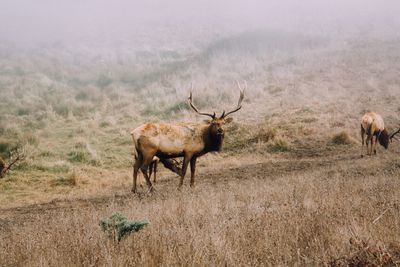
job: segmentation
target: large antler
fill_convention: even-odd
[[[400,133],[400,127],[397,131],[391,134],[390,138],[391,142],[392,140],[396,134]]]
[[[244,98],[244,92],[246,88],[247,90],[247,83],[244,79],[245,88],[244,86],[243,90],[238,81],[236,81],[238,86],[240,90],[240,95],[237,106],[235,109],[229,112],[225,113],[225,111],[224,110],[220,118],[222,118],[226,117],[231,114],[235,112],[236,112],[241,109],[242,105],[241,104]]]
[[[188,100],[189,104],[194,111],[199,114],[202,115],[210,116],[213,120],[216,116],[215,111],[214,114],[206,113],[202,112],[198,112],[200,111],[194,106],[192,98],[192,92],[191,90]],[[193,83],[192,85],[192,90],[193,88]]]

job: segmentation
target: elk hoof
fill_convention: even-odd
[[[137,190],[134,188],[133,189],[132,187],[131,192],[135,194],[137,193]]]
[[[362,153],[360,157],[363,158],[364,156]]]

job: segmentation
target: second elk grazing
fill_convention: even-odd
[[[203,123],[178,123],[174,124],[168,123],[147,123],[137,128],[131,132],[134,145],[135,161],[133,167],[133,185],[132,192],[137,192],[136,183],[139,169],[141,170],[145,178],[150,191],[154,190],[147,171],[155,155],[158,157],[162,163],[166,162],[170,159],[179,157],[183,157],[182,169],[179,173],[180,177],[179,188],[182,186],[188,165],[190,164],[191,173],[190,186],[194,185],[196,162],[197,158],[209,152],[216,151],[220,151],[224,137],[224,132],[223,125],[233,120],[228,116],[241,109],[244,96],[244,90],[238,84],[240,91],[240,96],[236,108],[228,112],[223,111],[220,116],[216,116],[216,113],[210,113],[200,112],[193,103],[192,92],[188,99],[189,106],[198,114],[206,116],[211,118]]]
[[[382,118],[379,114],[372,112],[368,112],[362,117],[361,124],[361,130],[362,146],[361,157],[363,154],[364,140],[366,145],[367,151],[367,155],[372,155],[372,150],[375,155],[376,153],[376,145],[378,141],[386,150],[388,148],[389,144],[392,140],[396,134],[400,132],[400,129],[390,135],[389,134],[385,127],[384,122]],[[375,141],[373,140],[375,136]],[[366,140],[365,138],[366,135]]]

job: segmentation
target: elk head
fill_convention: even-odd
[[[224,136],[225,132],[223,128],[223,124],[230,123],[233,119],[227,116],[241,109],[242,105],[241,105],[244,98],[244,92],[247,87],[246,81],[244,81],[245,85],[243,90],[238,81],[237,84],[240,91],[239,99],[236,108],[228,112],[223,111],[219,118],[214,111],[212,115],[211,113],[201,112],[197,109],[193,103],[192,93],[191,91],[188,100],[190,107],[198,114],[210,117],[210,119],[206,120],[206,123],[209,124],[208,133],[213,143],[215,142],[216,150],[220,150]],[[192,87],[193,90],[193,84]]]
[[[383,131],[381,131],[378,137],[378,140],[381,145],[386,149],[388,149],[390,137],[389,134],[385,128]]]

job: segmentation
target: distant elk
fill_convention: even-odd
[[[400,129],[390,135],[385,128],[384,122],[382,118],[379,114],[372,112],[367,112],[362,118],[361,125],[361,129],[362,147],[361,156],[363,156],[363,152],[364,140],[366,145],[367,151],[367,155],[372,155],[372,149],[375,155],[376,153],[376,143],[378,142],[386,149],[387,149],[394,136],[400,132]],[[365,135],[368,136],[365,141]],[[374,140],[374,135],[375,137],[375,143]]]
[[[240,96],[236,108],[228,112],[223,111],[221,116],[217,117],[215,112],[212,114],[199,111],[193,103],[192,93],[191,91],[188,100],[189,105],[198,114],[210,117],[211,118],[203,123],[178,123],[174,124],[166,123],[147,123],[133,130],[131,133],[134,145],[135,161],[133,165],[133,183],[132,192],[137,193],[136,183],[139,168],[141,170],[146,180],[149,190],[152,191],[153,187],[147,172],[149,167],[152,163],[156,155],[164,165],[172,164],[171,158],[183,157],[182,169],[176,171],[180,176],[179,189],[183,184],[184,178],[190,162],[191,172],[190,186],[194,186],[196,163],[197,158],[209,152],[216,151],[220,151],[224,137],[224,132],[223,125],[233,120],[228,116],[241,109],[244,96],[244,89],[237,83],[240,90]],[[244,87],[248,88],[246,82]]]

